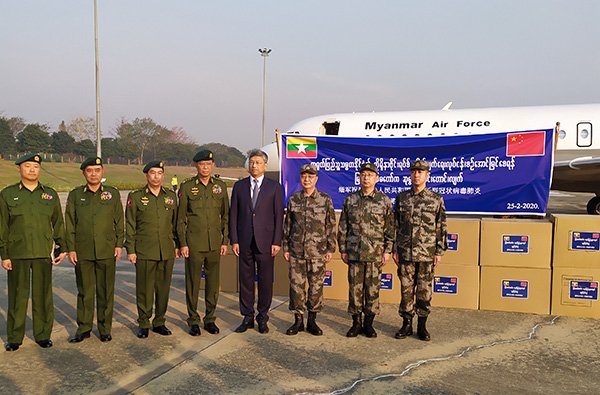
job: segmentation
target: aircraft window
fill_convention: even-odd
[[[581,130],[581,136],[584,140],[585,139],[588,137],[589,133],[586,129],[582,129],[584,130]]]
[[[589,122],[581,122],[577,124],[577,146],[582,147],[590,147],[592,144],[592,124]]]
[[[432,133],[428,133],[428,136],[433,136]]]
[[[338,135],[339,133],[340,122],[324,122],[323,125],[325,132],[326,135]]]
[[[564,130],[560,130],[558,134],[559,139],[564,139],[566,136],[566,132]]]

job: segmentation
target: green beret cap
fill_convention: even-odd
[[[197,152],[193,159],[194,162],[209,160],[215,161],[214,160],[212,151],[208,150],[202,150],[198,152]]]
[[[428,161],[422,160],[416,160],[411,163],[410,170],[422,170],[429,171],[430,169],[430,165]]]
[[[305,164],[301,166],[300,170],[300,174],[306,173],[315,174],[315,176],[318,172],[318,170],[316,166],[309,164]]]
[[[36,153],[31,153],[33,154],[29,154],[19,157],[15,162],[16,165],[19,165],[25,162],[30,161],[36,162],[41,164],[42,160],[42,159],[40,155]]]
[[[147,163],[143,169],[143,173],[148,173],[148,171],[152,168],[160,168],[164,170],[164,165],[163,161],[158,160],[154,160]]]
[[[103,165],[102,160],[100,157],[90,157],[83,161],[80,167],[81,170],[84,170],[86,167],[96,165]]]
[[[378,175],[378,170],[377,166],[372,163],[363,163],[360,168],[360,171],[367,170],[371,171]]]

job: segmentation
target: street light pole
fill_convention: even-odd
[[[262,127],[262,147],[266,146],[265,145],[265,113],[266,91],[266,59],[269,54],[272,50],[267,48],[258,49],[259,52],[264,59],[263,70],[263,104]]]
[[[94,17],[95,39],[95,68],[96,90],[96,116],[97,138],[97,156],[101,158],[101,138],[100,115],[99,87],[99,68],[98,45],[98,35],[97,12],[97,0],[94,0]]]

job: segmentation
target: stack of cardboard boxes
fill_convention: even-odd
[[[481,268],[480,297],[480,309],[485,310],[493,310],[545,314],[549,314],[550,310],[552,223],[545,220],[507,219],[486,219],[481,220],[480,264]]]
[[[600,305],[598,301],[598,287],[600,279],[600,220],[599,216],[573,215],[564,215],[554,214],[552,218],[554,223],[554,232],[552,298],[552,314],[585,317],[600,318]]]
[[[434,273],[432,306],[474,309],[479,309],[479,253],[480,219],[454,218],[448,218],[447,222],[448,232],[448,249],[444,255],[441,264],[435,269]]]

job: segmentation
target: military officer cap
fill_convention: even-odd
[[[143,169],[143,173],[148,173],[148,171],[152,168],[159,168],[164,170],[164,164],[162,161],[158,160],[154,160],[147,163]]]
[[[193,159],[194,162],[209,160],[215,161],[214,160],[212,151],[208,150],[202,150],[198,152],[197,152]]]
[[[360,168],[360,172],[362,172],[364,170],[368,170],[373,172],[378,175],[378,170],[377,166],[372,163],[363,163]]]
[[[416,160],[411,163],[410,170],[420,170],[429,171],[430,169],[430,165],[428,161],[422,160]]]
[[[85,170],[86,167],[91,166],[98,165],[102,166],[103,165],[102,160],[100,157],[90,157],[83,161],[80,167],[81,170]]]
[[[19,165],[25,162],[32,161],[41,164],[42,160],[41,156],[39,154],[33,153],[29,154],[19,157],[15,162],[16,165]]]
[[[301,166],[300,170],[300,174],[307,173],[314,174],[315,176],[318,172],[318,171],[317,167],[311,164],[305,164]]]

